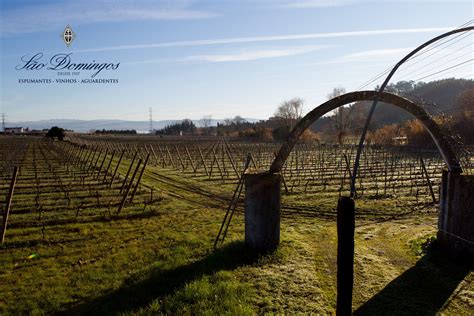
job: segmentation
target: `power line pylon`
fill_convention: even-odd
[[[4,134],[5,132],[5,113],[2,113],[2,130]]]
[[[152,109],[150,106],[149,111],[149,131],[151,135],[153,132],[153,124],[152,113]]]

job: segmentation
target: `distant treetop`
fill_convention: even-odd
[[[60,140],[63,140],[65,136],[65,131],[64,129],[57,126],[54,126],[50,128],[45,137],[56,138]]]
[[[100,130],[96,130],[95,133],[98,134],[114,134],[129,135],[133,135],[137,134],[137,131],[133,129],[131,130],[107,130],[104,129]]]

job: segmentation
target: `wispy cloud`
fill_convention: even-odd
[[[283,1],[282,7],[295,8],[318,8],[337,7],[346,5],[351,4],[355,2],[355,0],[292,0],[288,1]]]
[[[358,37],[382,35],[418,33],[434,33],[446,31],[452,29],[452,27],[436,27],[432,28],[420,28],[398,29],[373,30],[361,31],[335,32],[286,35],[247,37],[199,40],[182,41],[129,45],[113,46],[94,48],[74,51],[77,52],[94,52],[120,50],[139,49],[162,48],[179,47],[212,45],[227,44],[250,43],[261,42],[284,41],[301,40],[318,39],[331,38]]]
[[[194,55],[177,58],[168,58],[147,60],[127,63],[128,64],[147,64],[164,63],[177,62],[181,63],[192,62],[214,63],[231,62],[253,61],[254,60],[274,58],[285,57],[310,53],[334,46],[328,45],[309,45],[305,46],[296,46],[268,49],[264,49],[242,50],[242,51],[225,54],[216,54]]]
[[[53,29],[61,28],[68,24],[75,25],[105,22],[141,21],[144,20],[176,20],[199,19],[211,18],[218,15],[214,12],[193,9],[187,1],[174,1],[169,2],[157,1],[144,1],[137,3],[127,0],[118,0],[114,1],[100,0],[93,2],[70,1],[57,4],[41,4],[4,10],[2,7],[0,26],[0,34],[4,36],[7,35],[45,31]]]
[[[375,57],[384,57],[388,56],[399,55],[403,53],[407,53],[415,48],[416,47],[407,47],[403,48],[381,49],[372,50],[368,50],[355,53],[352,53],[345,56],[344,57],[345,60],[354,60],[367,59],[371,59]]]
[[[209,62],[213,63],[226,62],[249,61],[253,60],[273,58],[282,57],[305,54],[310,53],[330,46],[316,45],[314,46],[304,46],[292,47],[276,49],[265,49],[246,51],[238,52],[240,53],[224,54],[198,55],[185,57],[177,60],[183,62]]]
[[[371,50],[367,50],[349,54],[344,55],[340,57],[325,61],[315,63],[315,65],[320,65],[337,64],[361,62],[373,62],[377,61],[386,60],[396,61],[395,57],[400,56],[409,52],[415,48],[413,47],[407,47],[403,48],[379,49]]]
[[[366,3],[380,3],[380,0],[281,0],[279,6],[285,8],[296,8],[294,9],[302,8],[329,8]],[[468,3],[473,0],[384,0],[384,2],[389,3],[411,3],[415,2],[420,3],[452,3],[456,2],[461,3]]]

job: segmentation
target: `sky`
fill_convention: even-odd
[[[0,24],[0,113],[5,113],[8,121],[55,119],[104,119],[147,120],[151,106],[154,120],[200,118],[210,115],[216,120],[236,116],[263,119],[271,117],[281,102],[296,97],[303,98],[306,112],[325,101],[334,87],[342,87],[349,91],[357,90],[365,83],[394,64],[411,50],[431,38],[474,19],[473,2],[469,0],[408,1],[295,0],[218,0],[196,1],[188,0],[162,1],[96,0],[92,1],[22,0],[1,0]],[[449,77],[473,79],[473,36],[468,34],[441,49],[428,52],[400,69],[392,81],[415,80],[429,81]],[[82,71],[76,76],[61,74],[54,70],[46,70],[51,57],[57,54],[69,54],[72,63],[120,63],[116,70],[103,70],[92,79],[118,79],[117,83],[82,83],[81,79],[91,79],[92,71]],[[37,53],[43,54],[39,61],[47,64],[42,70],[17,69]],[[67,24],[74,31],[74,39],[69,47],[63,42],[62,34]],[[20,79],[51,79],[52,83],[19,83]],[[55,79],[75,79],[81,82],[56,84]],[[383,81],[382,77],[364,88],[372,89]]]

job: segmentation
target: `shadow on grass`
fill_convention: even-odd
[[[112,292],[87,302],[76,305],[66,310],[57,313],[57,315],[84,315],[88,314],[93,315],[108,315],[117,314],[129,311],[133,311],[141,307],[145,307],[155,299],[171,294],[176,290],[184,286],[188,283],[198,279],[206,275],[211,275],[219,271],[226,270],[233,270],[241,266],[257,262],[259,256],[246,248],[244,242],[235,242],[227,245],[220,249],[197,261],[169,270],[158,270],[151,271],[148,277],[144,280],[135,283],[132,279],[125,281],[125,284],[130,283]]]
[[[442,307],[453,293],[464,278],[468,275],[470,268],[468,264],[460,264],[450,261],[442,252],[437,249],[433,249],[418,261],[415,266],[407,270],[391,282],[382,290],[355,311],[353,315],[437,315]]]

